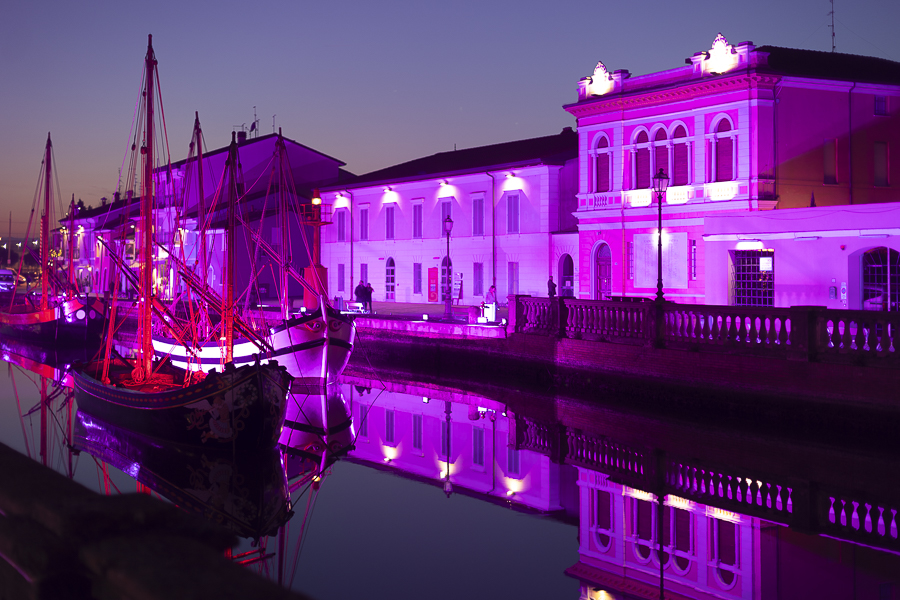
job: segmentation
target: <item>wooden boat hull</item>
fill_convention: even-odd
[[[32,309],[24,305],[15,305],[11,311],[0,311],[0,334],[22,340],[38,343],[71,346],[82,344],[98,344],[104,329],[105,319],[105,309],[100,301],[95,299],[84,302],[80,299],[72,299],[61,303],[57,306],[43,310]]]
[[[324,318],[321,309],[307,315],[291,319],[271,330],[268,340],[275,350],[269,353],[262,353],[262,357],[276,360],[295,378],[295,383],[313,387],[334,383],[348,362],[355,342],[355,324],[352,319],[327,306]],[[166,358],[177,367],[194,371],[207,371],[212,368],[219,368],[223,362],[223,349],[219,343],[211,342],[198,346],[196,357],[182,344],[174,339],[159,335],[153,335],[154,352],[158,361]],[[245,339],[239,339],[234,342],[233,361],[236,366],[252,364],[260,352],[257,345]]]
[[[106,422],[79,408],[74,427],[73,447],[112,465],[171,501],[185,511],[197,513],[243,537],[255,539],[268,535],[274,535],[290,516],[290,499],[280,450],[274,447],[262,452],[235,457],[231,452],[170,443],[162,444],[153,439]]]
[[[111,380],[123,382],[118,385],[106,385],[100,381],[102,363],[96,362],[86,366],[74,366],[75,399],[80,408],[106,421],[141,434],[178,443],[229,449],[242,453],[259,451],[273,447],[277,441],[284,423],[286,404],[291,378],[284,368],[274,363],[249,365],[208,374],[202,381],[183,387],[169,385],[128,387],[126,370],[130,365],[121,366],[118,372],[110,374]],[[183,377],[186,372],[169,367],[170,371]]]

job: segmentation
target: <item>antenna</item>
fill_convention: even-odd
[[[255,132],[256,135],[254,137],[259,137],[259,120],[257,117],[257,108],[258,107],[254,106],[254,119],[250,129],[251,133]]]
[[[275,119],[276,115],[274,113],[272,117],[273,121],[273,135],[275,132]]]
[[[828,14],[831,18],[831,26],[830,24],[831,30],[832,46],[831,50],[833,54],[835,51],[835,38],[834,15],[834,0],[830,0],[832,10]]]

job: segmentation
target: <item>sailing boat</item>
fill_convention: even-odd
[[[328,223],[329,212],[315,193],[310,204],[299,204],[284,139],[280,131],[275,145],[273,179],[268,187],[277,193],[276,212],[281,239],[277,251],[261,237],[259,229],[241,222],[255,244],[256,256],[262,251],[276,267],[280,300],[277,315],[248,314],[250,291],[245,295],[245,335],[234,340],[233,359],[235,365],[251,364],[261,351],[266,358],[275,359],[294,377],[294,385],[315,391],[335,382],[348,362],[354,345],[356,329],[353,320],[332,307],[323,293],[324,269],[320,263],[320,228]],[[200,372],[223,363],[223,352],[215,339],[196,342],[176,334],[178,330],[192,332],[190,328],[181,327],[153,333],[153,344],[157,359],[168,358],[175,366]],[[312,265],[302,275],[292,266],[291,245],[288,233],[296,222],[300,231]],[[310,312],[293,313],[287,289],[291,279],[300,283],[313,301]],[[203,284],[205,269],[205,249],[201,247],[200,276],[183,273],[190,287],[206,288],[205,295],[212,292]],[[199,215],[201,244],[205,239],[204,224],[206,220],[201,208]],[[313,228],[313,240],[307,239],[305,228]],[[195,122],[195,137],[192,145],[197,143]]]
[[[222,312],[227,359],[222,372],[194,373],[175,367],[166,360],[153,362],[151,331],[154,314],[160,322],[166,322],[152,284],[154,183],[154,91],[156,60],[149,35],[143,91],[144,140],[140,150],[142,166],[138,254],[140,258],[137,351],[135,360],[113,355],[112,345],[117,304],[114,298],[103,359],[74,368],[75,397],[79,407],[97,418],[143,435],[184,443],[229,448],[239,452],[264,450],[276,444],[284,421],[286,401],[291,378],[285,369],[273,362],[263,364],[258,355],[252,364],[237,367],[231,359],[234,303],[231,284],[227,284]],[[227,243],[229,258],[225,274],[226,283],[233,277],[234,239],[231,227]],[[230,221],[235,217],[232,201],[229,207]],[[237,166],[232,162],[228,167],[234,173]],[[231,160],[236,160],[236,143]]]
[[[53,269],[50,254],[50,228],[54,193],[52,184],[53,164],[52,142],[48,132],[40,182],[43,187],[43,199],[40,217],[40,243],[38,260],[41,274],[41,296],[35,300],[30,293],[17,303],[15,288],[8,303],[4,300],[0,309],[0,334],[37,343],[71,346],[99,341],[104,326],[104,308],[99,300],[89,300],[85,297],[77,297],[74,285],[67,286],[64,295],[60,293],[64,286],[57,277]],[[23,243],[23,252],[16,277],[20,276],[25,254],[31,251]],[[30,235],[31,223],[30,219],[26,239]],[[69,260],[69,271],[73,269],[72,259]]]

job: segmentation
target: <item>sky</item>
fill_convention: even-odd
[[[708,3],[653,0],[466,1],[430,2],[400,0],[325,2],[282,0],[200,2],[160,0],[150,3],[123,1],[6,0],[0,23],[0,236],[6,236],[11,212],[14,235],[23,235],[35,194],[48,131],[52,136],[60,196],[97,205],[101,196],[111,197],[130,146],[129,134],[139,93],[148,33],[153,35],[172,160],[186,158],[195,114],[198,110],[209,150],[226,145],[233,130],[253,123],[255,107],[262,135],[280,126],[287,137],[345,162],[352,173],[360,174],[437,152],[553,134],[576,123],[561,107],[576,100],[577,80],[590,74],[599,59],[611,70],[627,69],[634,75],[678,67],[693,53],[708,49],[719,31],[730,41],[831,51],[829,0],[764,0],[754,3],[726,0]],[[834,0],[836,51],[900,60],[900,39],[893,30],[900,19],[900,2],[885,0]]]

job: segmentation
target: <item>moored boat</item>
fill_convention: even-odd
[[[234,302],[230,283],[222,307],[226,359],[222,371],[214,373],[195,373],[176,367],[165,360],[154,361],[150,334],[154,317],[161,318],[152,280],[153,267],[154,149],[154,92],[156,59],[152,49],[152,35],[148,41],[142,96],[146,121],[140,151],[142,193],[136,240],[140,267],[138,311],[137,354],[135,360],[114,356],[113,343],[116,308],[115,294],[111,309],[110,328],[105,341],[103,359],[74,367],[75,398],[79,406],[100,418],[142,434],[183,443],[229,447],[236,452],[248,452],[274,446],[282,427],[291,377],[283,367],[256,359],[252,365],[236,367],[231,359],[232,353]],[[225,275],[226,282],[233,278],[233,227],[227,234],[228,262]],[[233,141],[228,172],[236,170],[236,145]],[[230,183],[236,188],[234,176]]]
[[[105,308],[100,300],[77,296],[72,285],[64,291],[54,273],[50,253],[50,239],[49,232],[54,201],[52,141],[48,132],[42,169],[41,184],[44,188],[40,215],[40,243],[38,260],[41,276],[41,295],[26,294],[23,298],[17,298],[15,286],[9,295],[5,294],[0,303],[0,334],[34,343],[73,346],[71,345],[98,343],[103,330]],[[21,272],[21,267],[25,254],[31,250],[24,244],[16,279]]]

